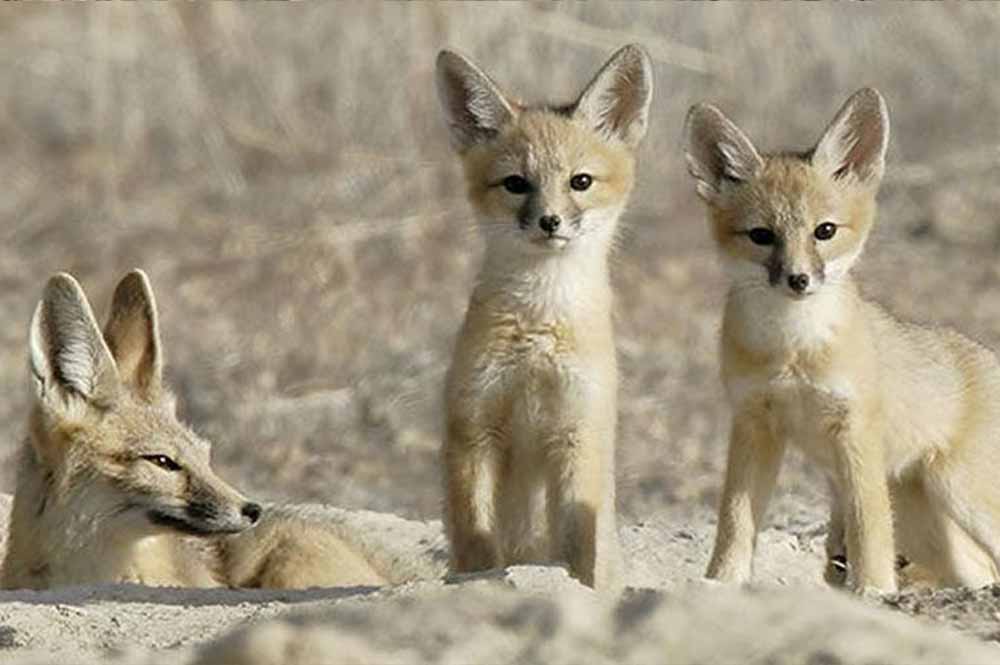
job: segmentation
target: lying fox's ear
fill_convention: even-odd
[[[154,401],[160,394],[162,387],[162,368],[163,364],[156,304],[148,278],[143,271],[136,269],[129,273],[120,281],[115,290],[108,320],[104,329],[104,338],[115,360],[121,380],[139,396],[148,401]]]
[[[690,174],[696,179],[698,195],[707,202],[715,199],[721,192],[721,187],[726,181],[740,183],[753,178],[763,166],[763,160],[748,137],[716,107],[702,103],[694,106],[689,110],[684,127],[685,156]]]
[[[436,66],[436,83],[438,96],[446,117],[453,144],[459,152],[463,152],[476,143],[493,138],[515,115],[515,107],[508,101],[495,83],[481,70],[463,55],[443,49],[438,55]]]
[[[889,135],[889,120],[886,104],[880,93],[872,88],[864,88],[853,94],[838,112],[815,147],[812,158],[813,165],[828,175],[838,180],[845,179],[867,185],[876,185],[883,175]]]
[[[652,66],[648,56],[642,47],[631,43],[614,53],[584,90],[575,107],[574,116],[583,118],[596,130],[619,139],[631,148],[636,148],[646,133],[649,107],[652,97],[653,85]]]
[[[120,388],[120,381],[114,360],[104,340],[83,290],[73,277],[65,273],[58,273],[48,281],[31,322],[29,336],[29,362],[37,399],[48,410],[64,415],[75,411],[74,404],[79,400],[88,405],[103,409],[114,400]]]

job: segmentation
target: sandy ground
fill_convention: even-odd
[[[372,512],[355,512],[315,506],[313,516],[332,521],[390,577],[410,580],[385,588],[318,589],[294,592],[174,589],[155,589],[125,585],[0,592],[0,663],[64,663],[290,665],[357,663],[571,663],[575,662],[724,663],[1000,663],[1000,647],[902,616],[902,612],[942,620],[967,633],[995,640],[995,630],[982,619],[999,605],[995,590],[901,594],[884,599],[859,599],[825,589],[821,581],[823,526],[808,514],[761,534],[754,589],[741,591],[701,580],[713,537],[709,518],[687,523],[660,520],[624,526],[622,536],[627,562],[627,590],[620,599],[603,599],[571,579],[561,567],[519,567],[445,580],[446,550],[438,522],[417,522]]]
[[[13,491],[12,455],[21,441],[29,395],[25,369],[27,323],[46,277],[60,269],[76,274],[102,313],[116,279],[137,265],[148,271],[158,296],[170,380],[184,418],[213,442],[216,469],[253,498],[330,504],[369,521],[370,548],[428,581],[392,590],[267,595],[116,589],[0,594],[0,663],[33,649],[51,653],[34,662],[101,660],[107,647],[155,651],[135,662],[194,662],[201,644],[243,624],[303,613],[271,627],[277,662],[309,662],[281,650],[332,648],[337,661],[702,662],[989,662],[1000,629],[993,589],[913,593],[863,604],[816,589],[826,489],[820,477],[794,453],[785,465],[758,564],[761,580],[787,589],[742,593],[687,587],[704,569],[721,479],[729,417],[719,386],[716,341],[725,283],[680,154],[680,128],[687,106],[702,99],[718,103],[763,147],[805,148],[853,89],[875,84],[889,101],[892,134],[878,222],[858,272],[864,291],[904,318],[956,327],[993,348],[1000,348],[1000,85],[1000,12],[991,4],[895,6],[870,3],[815,5],[589,3],[486,6],[302,3],[290,7],[219,5],[103,5],[85,9],[4,6],[0,12],[0,477],[0,492]],[[640,593],[618,608],[589,607],[583,591],[550,571],[514,570],[514,581],[435,582],[441,570],[439,449],[442,380],[481,252],[433,93],[432,58],[443,45],[467,52],[505,86],[529,100],[573,95],[614,48],[632,40],[648,47],[656,70],[654,110],[613,270],[621,377],[618,482],[621,523]],[[965,638],[905,619],[905,613],[958,629]]]

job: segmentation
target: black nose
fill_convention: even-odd
[[[249,520],[254,525],[259,519],[262,513],[262,507],[256,503],[250,502],[243,505],[241,509],[241,514]]]
[[[808,274],[794,274],[788,276],[788,284],[791,289],[799,293],[803,292],[808,288],[810,281]]]
[[[550,235],[554,234],[559,227],[561,222],[559,215],[544,215],[539,220],[539,227],[544,231]]]

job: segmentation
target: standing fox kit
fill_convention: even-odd
[[[468,194],[486,242],[484,262],[457,343],[446,387],[446,437],[443,448],[446,494],[444,521],[452,552],[451,570],[463,573],[526,562],[563,561],[583,583],[603,589],[616,584],[620,553],[615,523],[614,450],[617,380],[608,262],[617,223],[634,184],[635,152],[644,134],[652,91],[651,65],[641,47],[627,46],[615,53],[574,103],[567,106],[523,106],[508,98],[486,74],[460,55],[444,50],[437,60],[437,88],[455,147],[462,159]]]
[[[855,590],[895,590],[895,547],[946,584],[981,585],[995,580],[1000,553],[1000,495],[995,488],[1000,472],[1000,366],[992,353],[955,332],[902,323],[860,296],[849,274],[874,223],[876,193],[883,173],[889,128],[886,106],[878,91],[863,88],[846,102],[813,149],[803,153],[761,154],[742,131],[715,107],[702,104],[690,109],[685,130],[687,163],[707,208],[713,235],[732,279],[722,324],[721,361],[723,380],[734,415],[716,541],[707,576],[732,583],[749,581],[755,542],[787,443],[797,445],[829,474],[834,498],[827,552],[832,558],[845,554],[849,563],[848,585]]]
[[[48,588],[63,585],[108,582],[129,582],[157,586],[215,586],[220,584],[281,587],[376,583],[377,576],[330,534],[301,525],[294,515],[265,513],[215,474],[209,464],[209,445],[176,419],[173,397],[162,381],[162,357],[156,305],[147,277],[137,269],[121,280],[114,293],[110,316],[102,334],[80,285],[67,273],[51,277],[31,322],[29,362],[35,398],[17,477],[6,556],[0,571],[0,586],[7,588]],[[210,537],[215,547],[195,548],[182,536]],[[220,537],[244,532],[231,541]],[[289,540],[298,535],[305,546]]]

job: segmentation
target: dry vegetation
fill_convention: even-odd
[[[808,145],[849,92],[867,83],[881,88],[891,105],[893,137],[879,229],[862,271],[868,290],[902,315],[953,324],[1000,349],[1000,39],[1000,9],[984,5],[871,6],[653,5],[586,4],[475,6],[316,3],[290,6],[196,5],[4,7],[0,17],[0,385],[1,491],[12,491],[10,453],[19,441],[28,397],[24,367],[26,324],[46,276],[60,268],[76,274],[102,311],[115,279],[135,265],[150,272],[159,299],[172,380],[188,420],[216,442],[215,455],[223,474],[258,496],[310,500],[429,517],[437,515],[440,385],[480,252],[434,97],[431,71],[436,50],[448,44],[469,53],[508,87],[530,98],[569,96],[615,46],[634,40],[648,47],[657,69],[654,115],[616,272],[622,389],[619,448],[621,508],[631,517],[711,505],[721,477],[727,418],[716,373],[715,336],[724,285],[680,155],[679,132],[686,108],[697,99],[715,100],[766,147]],[[785,475],[785,501],[812,502],[819,494],[797,460]]]

